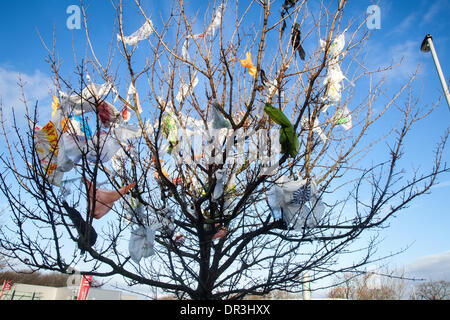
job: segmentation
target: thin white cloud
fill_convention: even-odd
[[[437,189],[438,188],[446,188],[450,187],[450,180],[446,180],[448,181],[441,182],[437,184],[432,187],[433,188]]]
[[[445,9],[444,8],[446,4],[445,2],[441,0],[442,1],[436,1],[430,6],[429,6],[430,2],[426,0],[426,6],[428,6],[429,8],[426,12],[421,19],[421,24],[422,26],[428,23],[430,23],[439,12],[446,12],[441,10]]]
[[[414,26],[417,20],[417,16],[416,13],[413,13],[409,15],[404,19],[403,19],[401,23],[391,30],[387,35],[387,36],[391,36],[397,34],[402,34],[410,31]]]
[[[419,65],[420,59],[419,44],[415,41],[409,40],[402,43],[399,43],[390,48],[390,56],[395,64],[400,63],[400,65],[394,67],[390,76],[391,77],[396,79],[403,80],[408,78],[415,73]]]
[[[37,100],[42,101],[40,100],[48,99],[51,95],[52,81],[50,77],[38,70],[31,74],[24,73],[14,70],[5,69],[0,67],[0,98],[3,108],[7,111],[13,109],[17,111],[23,110],[24,106],[22,99],[22,92],[19,83],[19,76],[24,86],[25,97],[30,107],[33,106]]]
[[[450,250],[442,253],[426,256],[419,259],[413,262],[406,267],[406,271],[408,275],[434,281],[443,280],[450,280]]]

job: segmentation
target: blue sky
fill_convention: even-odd
[[[45,0],[40,1],[10,1],[3,3],[0,13],[0,38],[3,44],[0,54],[0,96],[4,106],[21,110],[18,101],[17,76],[19,72],[27,83],[26,90],[28,98],[34,103],[37,98],[41,104],[50,106],[51,90],[51,72],[45,60],[47,53],[37,33],[37,28],[46,44],[51,46],[54,29],[58,53],[63,60],[62,70],[68,77],[76,78],[72,73],[74,64],[72,43],[76,43],[76,52],[80,59],[86,52],[84,30],[68,30],[65,23],[69,16],[66,12],[67,7],[78,2],[71,0]],[[450,81],[450,46],[449,25],[450,0],[430,1],[425,0],[401,1],[379,1],[381,12],[381,29],[375,31],[367,44],[367,65],[372,66],[385,66],[403,58],[403,63],[390,74],[387,82],[388,90],[395,91],[408,75],[414,72],[419,62],[421,67],[414,90],[422,93],[421,104],[430,106],[443,92],[430,54],[423,55],[419,49],[425,35],[431,33],[446,79]],[[394,265],[407,265],[418,274],[440,274],[450,280],[450,235],[448,231],[450,224],[450,175],[441,176],[441,184],[433,188],[432,193],[421,198],[408,209],[400,212],[396,218],[390,221],[390,227],[382,231],[381,236],[386,240],[379,246],[378,254],[382,256],[411,245],[407,251],[389,260]],[[450,115],[446,102],[443,98],[433,113],[421,123],[408,142],[404,164],[410,168],[414,165],[426,167],[432,155],[433,145],[448,127]],[[108,0],[87,1],[93,42],[100,57],[105,57],[110,43],[114,36],[114,10]],[[130,0],[125,8],[126,32],[131,33],[144,22]],[[371,1],[351,1],[345,13],[345,18],[363,16]],[[142,1],[144,10],[152,14],[154,21],[161,15],[167,14],[167,8],[160,5],[166,1]],[[191,1],[189,7],[192,13],[204,10],[204,1]],[[443,159],[449,160],[448,148]],[[240,1],[244,4],[249,1]]]

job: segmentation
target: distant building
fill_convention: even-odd
[[[79,287],[53,287],[34,285],[15,283],[10,290],[4,292],[1,300],[77,300]],[[125,294],[121,291],[100,289],[98,288],[90,288],[88,293],[87,300],[138,300],[137,296]]]

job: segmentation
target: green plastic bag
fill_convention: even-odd
[[[168,140],[169,144],[168,153],[171,154],[174,147],[178,144],[179,140],[178,139],[178,131],[176,123],[172,113],[171,112],[164,118],[163,123],[163,133],[166,139]]]
[[[269,118],[273,121],[281,126],[279,142],[280,142],[282,152],[291,156],[291,157],[295,157],[297,155],[300,145],[298,137],[293,126],[289,120],[282,111],[274,107],[267,103],[264,109]]]
[[[264,108],[265,111],[271,120],[283,127],[288,127],[292,126],[291,122],[289,120],[284,114],[282,111],[274,107],[268,103],[267,103]]]

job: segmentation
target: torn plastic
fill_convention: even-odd
[[[334,117],[336,124],[338,124],[342,126],[345,130],[350,130],[352,127],[352,118],[351,114],[349,110],[345,105],[344,108],[341,110],[337,110],[336,113]]]
[[[301,44],[301,34],[300,25],[297,23],[295,23],[292,28],[291,38],[291,42],[294,50],[295,51],[299,54],[300,58],[304,61],[305,59],[305,52]]]
[[[122,41],[126,44],[131,46],[135,46],[140,42],[148,38],[153,32],[153,24],[151,20],[147,20],[139,29],[129,36],[124,36],[122,40],[121,34],[117,34],[117,39],[118,41]]]
[[[60,104],[59,99],[55,96],[53,96],[52,105],[52,114],[51,118],[53,119],[55,115],[59,109],[60,108]]]
[[[112,208],[115,202],[125,195],[129,191],[137,184],[133,183],[121,188],[117,191],[115,190],[97,189],[95,193],[95,202],[94,199],[94,193],[93,186],[91,182],[86,180],[87,185],[89,194],[89,203],[91,204],[91,213],[95,219],[100,219],[109,212]]]
[[[221,3],[221,5],[219,5],[214,14],[214,16],[213,20],[205,32],[198,34],[194,35],[193,38],[203,38],[207,36],[214,36],[216,31],[220,26],[222,18],[222,12],[224,7]]]
[[[219,199],[222,195],[224,191],[224,185],[225,185],[227,181],[226,170],[225,168],[221,168],[223,169],[218,169],[215,174],[216,178],[216,184],[213,193],[212,198],[215,200]]]
[[[330,104],[331,105],[337,105],[341,98],[342,82],[345,78],[349,82],[352,87],[355,84],[343,75],[339,63],[340,56],[345,47],[345,31],[334,39],[329,48],[328,53],[329,57],[327,63],[327,74],[325,78],[323,84],[327,87],[326,96],[327,98],[324,100],[327,104],[322,111],[326,112]],[[323,52],[326,47],[326,42],[320,39],[320,47]]]
[[[61,91],[59,92],[61,100],[60,106],[63,111],[64,115],[72,115],[72,114],[80,116],[92,112],[96,112],[96,107],[97,103],[103,101],[107,96],[111,90],[112,86],[106,83],[101,85],[89,82],[88,86],[82,90],[81,94],[67,94]]]
[[[318,195],[316,186],[313,181],[309,182],[305,180],[289,181],[287,177],[281,176],[269,192],[269,205],[273,216],[275,220],[283,219],[290,228],[297,231],[301,231],[307,228],[314,228],[319,222],[324,212],[324,206]]]
[[[217,99],[213,99],[212,102],[212,106],[213,124],[213,128],[215,129],[230,128],[231,125],[230,125],[229,121],[225,119],[223,115],[219,112],[220,105]]]
[[[154,247],[155,236],[156,230],[160,225],[153,225],[151,226],[140,226],[131,230],[130,238],[129,243],[129,251],[131,259],[136,263],[139,264],[142,258],[147,258],[155,254]]]
[[[122,148],[117,139],[107,132],[102,129],[99,134],[95,133],[91,139],[86,139],[85,136],[71,135],[64,133],[62,137],[64,148],[65,156],[75,163],[78,163],[85,154],[87,162],[95,162],[99,161],[105,163],[110,161],[120,150]]]
[[[168,111],[166,116],[164,117],[163,122],[162,128],[164,136],[167,140],[169,144],[169,146],[167,151],[170,155],[171,154],[174,148],[178,145],[179,141],[177,123],[176,123],[174,114],[170,111]]]
[[[282,152],[291,156],[292,157],[296,156],[300,147],[299,139],[292,124],[282,111],[278,109],[267,103],[264,108],[266,113],[270,119],[281,126],[280,133],[280,137],[279,141],[281,146]]]
[[[58,139],[59,139],[57,131],[55,125],[50,121],[43,127],[36,125],[34,129],[34,133],[36,148],[36,150],[41,167],[49,182],[57,186],[60,186],[64,173],[58,169],[58,154],[59,150]]]
[[[252,60],[251,59],[251,54],[252,53],[248,52],[246,54],[246,59],[244,60],[240,60],[241,65],[244,67],[248,69],[248,73],[253,77],[255,78],[257,74],[257,69],[253,64]]]
[[[324,144],[325,143],[326,143],[328,139],[328,138],[322,129],[320,124],[318,118],[315,118],[314,123],[312,127],[313,132],[314,132],[320,137]],[[301,124],[304,129],[307,130],[311,130],[310,123],[307,117],[303,117],[301,120]]]
[[[115,123],[119,119],[120,113],[112,104],[106,101],[101,101],[97,106],[97,111],[102,125],[106,128],[108,128]]]
[[[67,202],[63,200],[63,205],[68,215],[77,231],[80,236],[78,240],[78,246],[82,254],[84,253],[88,246],[92,247],[96,242],[97,238],[97,234],[94,228],[84,220],[79,212],[73,208],[69,206]]]
[[[176,100],[181,103],[181,102],[185,100],[187,96],[192,94],[194,89],[198,84],[199,81],[197,75],[196,77],[197,72],[194,72],[193,79],[191,82],[187,84],[182,81],[184,80],[181,80],[180,87],[179,91],[176,97]]]
[[[261,80],[261,84],[262,83],[264,87],[263,100],[268,102],[271,98],[273,102],[274,101],[277,101],[284,98],[284,90],[280,88],[279,90],[279,85],[278,81],[276,77],[271,81],[268,80],[265,74],[264,70],[261,70],[260,76]],[[259,117],[260,113],[260,109],[258,109],[257,114]]]
[[[100,161],[104,163],[109,162],[116,153],[123,147],[118,143],[117,139],[107,132],[102,130],[99,135],[95,134],[92,139],[88,140],[88,148],[89,152],[86,155],[86,159],[91,162],[95,162]]]
[[[336,64],[339,59],[341,52],[344,50],[345,46],[345,37],[346,29],[343,33],[336,37],[330,45],[328,52],[328,54],[330,57],[329,63],[334,64],[335,62]],[[323,52],[324,51],[326,47],[326,42],[321,39],[320,40],[320,48]]]
[[[69,117],[65,117],[61,122],[62,130],[63,133],[68,133],[72,135],[74,135],[85,136],[89,140],[92,136],[92,131],[87,121],[87,120],[80,116],[76,115],[70,115]]]
[[[77,94],[69,95],[60,91],[61,101],[60,108],[65,116],[80,116],[84,117],[86,114],[94,112],[98,114],[99,120],[104,127],[108,128],[119,120],[120,116],[120,112],[110,103],[104,100],[112,89],[112,85],[107,83],[101,85],[90,82],[90,77],[88,77],[89,83],[87,87],[83,89],[81,95]],[[81,121],[82,124],[85,121]]]
[[[132,97],[136,97],[137,109],[139,113],[142,113],[142,108],[140,102],[139,95],[136,89],[133,84],[134,83],[130,83],[126,98],[127,105],[124,106],[124,107],[121,112],[122,117],[125,122],[129,121],[132,115],[131,110],[132,110],[128,105],[134,105],[134,101],[132,104],[131,99]]]

